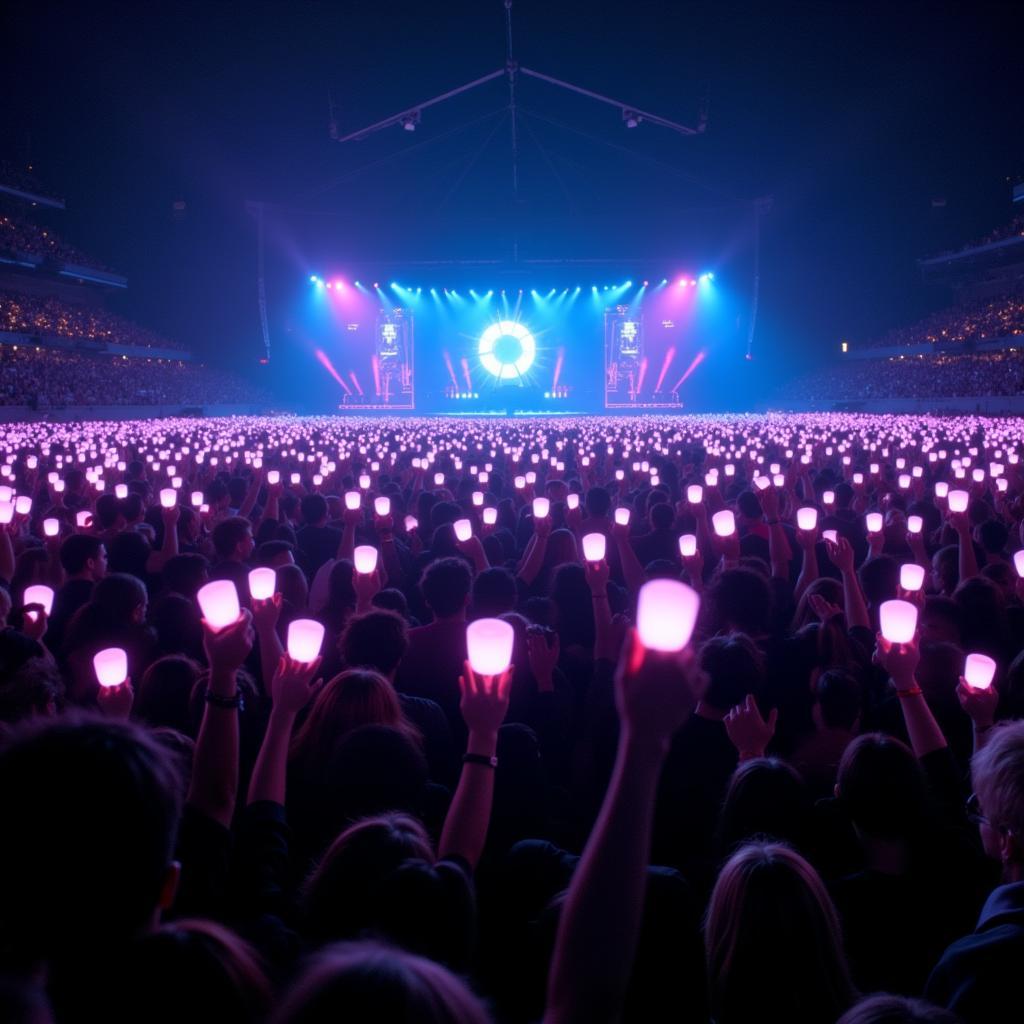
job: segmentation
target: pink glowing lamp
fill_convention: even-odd
[[[802,507],[797,510],[797,524],[799,529],[807,532],[816,530],[818,518],[818,511],[815,507],[806,507]]]
[[[595,532],[584,535],[582,539],[582,543],[585,561],[592,563],[597,563],[603,561],[605,557],[607,544],[605,534]]]
[[[696,553],[697,549],[697,539],[695,535],[691,534],[683,534],[679,539],[679,545],[681,556],[685,558],[693,557]]]
[[[197,592],[197,599],[205,620],[216,633],[237,621],[240,614],[240,609],[237,591],[234,583],[230,580],[217,580],[206,584]]]
[[[923,586],[925,575],[925,570],[922,566],[912,563],[908,563],[901,566],[900,571],[900,585],[903,590],[910,592],[915,592],[920,590]]]
[[[378,558],[378,552],[375,547],[368,545],[361,545],[354,548],[353,558],[356,571],[361,574],[368,575],[374,572],[377,566]]]
[[[259,567],[250,571],[248,575],[249,592],[254,600],[267,600],[273,597],[276,587],[276,574],[274,569],[266,567]]]
[[[52,610],[54,598],[54,592],[52,588],[46,585],[40,584],[36,584],[26,588],[24,592],[24,605],[37,604],[42,605],[46,615],[49,616]]]
[[[637,627],[639,638],[645,648],[663,652],[674,652],[682,650],[689,642],[694,629],[700,605],[700,598],[696,591],[678,580],[657,579],[645,583],[639,591],[637,614]]]
[[[723,538],[731,536],[736,532],[735,521],[735,516],[731,510],[726,509],[715,513],[712,519],[712,524],[716,535]]]
[[[109,688],[121,685],[126,681],[128,673],[127,653],[123,648],[112,647],[103,649],[96,653],[93,658],[93,664],[96,677],[101,687]]]
[[[969,653],[965,659],[964,676],[965,682],[974,689],[982,690],[990,688],[993,682],[997,666],[995,660],[988,656],[980,653]]]
[[[467,626],[466,634],[468,658],[469,664],[475,673],[485,676],[496,676],[504,672],[510,666],[514,640],[514,631],[512,626],[503,620],[492,618],[477,619]]]
[[[472,526],[469,519],[463,518],[455,521],[453,525],[456,538],[459,542],[466,542],[472,537]]]
[[[313,661],[319,656],[325,632],[324,624],[311,619],[296,619],[289,624],[287,636],[287,648],[290,657],[297,661],[308,663]]]
[[[918,612],[916,605],[902,600],[890,600],[882,603],[879,610],[881,632],[884,638],[891,643],[897,643],[904,644],[912,642],[916,631]]]

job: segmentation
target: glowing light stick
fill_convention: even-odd
[[[690,641],[695,625],[700,605],[700,598],[696,591],[680,581],[668,579],[657,579],[645,583],[639,591],[637,614],[637,627],[639,638],[645,648],[663,652],[681,651]]]

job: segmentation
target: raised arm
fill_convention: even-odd
[[[216,632],[203,620],[204,643],[210,670],[203,715],[194,753],[192,776],[187,798],[188,804],[226,828],[230,827],[237,796],[239,772],[239,726],[240,698],[237,688],[237,672],[252,649],[253,637],[250,612],[243,610],[235,623]]]
[[[543,565],[547,547],[547,541],[551,528],[551,521],[549,516],[538,519],[534,518],[534,532],[533,541],[528,548],[524,561],[517,574],[520,579],[528,585],[532,584],[539,574]]]
[[[179,543],[177,526],[180,515],[180,511],[177,505],[170,508],[161,508],[161,515],[163,526],[163,539],[161,548],[150,553],[146,565],[146,571],[155,574],[161,571],[168,561],[179,553]]]
[[[958,566],[960,582],[978,575],[979,569],[971,534],[970,524],[967,513],[950,513],[949,521],[957,533],[958,539]]]
[[[283,649],[277,628],[282,605],[282,595],[276,592],[270,599],[253,599],[253,620],[260,658],[262,690],[264,694],[270,694],[272,690],[273,676],[278,666],[283,653]]]
[[[615,540],[626,585],[632,594],[636,594],[645,581],[644,571],[629,539],[629,525],[615,523],[611,529]]]
[[[854,565],[854,555],[852,547],[845,537],[839,536],[837,543],[825,541],[829,557],[839,570],[841,575],[844,599],[844,608],[847,624],[851,628],[855,627],[870,628],[870,618]]]
[[[267,801],[285,805],[288,747],[297,715],[317,694],[323,683],[322,678],[314,683],[321,661],[320,657],[311,663],[298,662],[283,654],[277,663],[269,690],[273,701],[266,731],[253,770],[248,791],[247,804]]]
[[[801,567],[794,591],[794,601],[798,601],[809,585],[819,577],[819,571],[816,548],[817,536],[817,530],[807,530],[797,529],[797,538],[802,554]]]
[[[614,639],[612,627],[612,618],[607,590],[610,571],[607,561],[602,561],[597,563],[585,562],[586,579],[590,590],[595,627],[595,659],[614,660],[617,653],[614,649]]]
[[[511,666],[501,676],[482,676],[475,673],[467,662],[459,683],[462,691],[460,709],[469,731],[467,749],[457,787],[443,827],[439,848],[440,857],[457,855],[475,869],[484,848],[492,808],[498,731],[507,713],[513,670]]]
[[[262,468],[254,470],[249,487],[239,508],[239,516],[248,519],[254,509],[263,483],[264,475],[264,470]]]
[[[934,751],[946,748],[948,744],[926,701],[922,690],[918,684],[915,675],[920,656],[917,637],[909,644],[892,644],[878,633],[875,659],[887,672],[895,688],[914,754],[920,759]]]
[[[597,821],[571,883],[560,923],[552,965],[544,1024],[602,1024],[618,1020],[625,998],[641,926],[656,791],[661,769],[673,734],[684,723],[697,699],[697,673],[691,651],[666,656],[644,650],[632,632],[616,676],[616,701],[622,723],[614,772]]]

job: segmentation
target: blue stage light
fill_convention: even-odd
[[[478,356],[482,367],[499,380],[513,380],[521,377],[527,372],[534,361],[536,353],[536,342],[530,330],[519,322],[506,320],[491,325],[484,330],[478,341]]]

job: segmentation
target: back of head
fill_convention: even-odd
[[[742,843],[754,839],[768,838],[789,844],[798,849],[804,846],[810,829],[811,802],[802,779],[795,769],[784,761],[773,758],[758,758],[741,763],[732,775],[719,821],[719,849],[727,855]]]
[[[160,658],[149,665],[137,686],[133,707],[133,715],[152,727],[167,727],[186,734],[192,732],[189,705],[190,696],[202,670],[199,664],[191,659],[180,655],[173,655]]]
[[[82,958],[84,951],[117,948],[149,924],[160,904],[172,859],[180,807],[180,785],[169,755],[140,729],[122,721],[84,717],[68,717],[16,730],[0,751],[0,808],[6,836],[0,847],[0,950],[28,961]]]
[[[194,1015],[200,1006],[203,1018],[231,1024],[257,1024],[264,1019],[271,1004],[271,989],[255,950],[230,930],[210,921],[185,919],[161,926],[137,941],[121,964],[120,980],[115,989],[111,1020],[125,1024],[139,1019],[140,1008],[145,1006],[145,1019],[152,1024],[176,1024]]]
[[[341,1019],[413,1022],[417,1024],[490,1024],[491,1018],[480,1002],[460,979],[437,963],[394,948],[373,943],[350,943],[330,947],[320,954],[296,983],[273,1019],[273,1024],[334,1024]]]
[[[209,562],[203,555],[196,553],[183,553],[172,557],[163,566],[162,575],[166,589],[182,595],[190,599],[194,598],[200,588],[207,582],[209,570]]]
[[[396,669],[406,651],[408,644],[406,623],[398,614],[382,609],[367,612],[349,619],[341,636],[339,648],[343,662],[348,668],[370,668],[388,677]]]
[[[889,840],[914,838],[922,824],[929,801],[927,784],[921,766],[909,748],[900,741],[881,733],[861,735],[849,745],[844,753],[838,770],[837,783],[841,802],[854,825],[866,836]]]
[[[762,655],[751,639],[742,633],[733,633],[727,636],[715,637],[705,642],[700,651],[700,662],[709,682],[701,701],[719,710],[726,711],[743,702],[748,694],[757,695],[763,687],[765,676],[765,669]]]
[[[880,555],[869,560],[860,567],[859,575],[865,597],[870,605],[876,606],[897,596],[900,568],[896,560],[887,555]]]
[[[1015,836],[1024,836],[1024,720],[999,725],[992,730],[986,743],[971,759],[971,779],[983,812],[994,830],[1002,830]]]
[[[822,725],[827,728],[851,730],[862,713],[864,696],[862,687],[856,677],[847,672],[836,669],[830,669],[819,676],[815,686],[815,695]]]
[[[142,580],[146,574],[146,564],[151,551],[150,545],[141,534],[132,529],[119,534],[111,540],[108,546],[108,565],[111,572],[129,574]]]
[[[761,574],[751,569],[740,567],[721,571],[709,587],[708,600],[714,632],[727,627],[754,636],[759,636],[767,630],[772,615],[772,596],[768,580]]]
[[[65,572],[70,575],[77,575],[86,569],[89,560],[98,559],[103,543],[101,539],[91,534],[74,534],[63,541],[60,548],[60,562]]]
[[[462,558],[448,557],[435,560],[426,567],[421,580],[420,587],[424,600],[435,616],[446,618],[455,615],[465,607],[472,583],[472,575],[468,565]]]
[[[736,852],[722,869],[711,896],[705,932],[713,1017],[720,1024],[743,1024],[755,1020],[832,1021],[849,1006],[854,994],[844,957],[838,917],[822,881],[812,867],[796,853],[784,845],[752,843]]]
[[[251,529],[251,525],[248,520],[240,516],[232,516],[221,521],[213,528],[212,539],[216,554],[219,559],[225,559],[231,557],[235,552],[238,545],[243,542]]]
[[[13,629],[1,629],[0,634],[0,722],[12,724],[21,720],[50,713],[63,695],[63,686],[58,669],[40,643]]]
[[[303,522],[308,525],[319,525],[327,518],[328,508],[326,499],[321,494],[314,493],[303,496],[300,503],[300,508]]]
[[[391,683],[376,671],[359,668],[347,669],[329,681],[319,692],[306,718],[295,734],[292,744],[292,756],[315,768],[325,767],[331,753],[338,742],[351,731],[367,725],[401,726],[405,723],[400,703]]]
[[[596,518],[602,518],[607,516],[611,506],[611,499],[607,490],[599,486],[595,486],[588,489],[585,499],[585,506],[588,516]]]
[[[886,994],[876,994],[861,1000],[841,1017],[836,1024],[961,1024],[960,1018],[950,1011],[933,1005],[922,1000]]]

